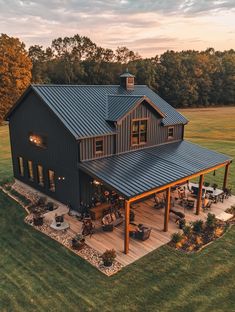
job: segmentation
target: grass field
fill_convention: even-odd
[[[23,222],[24,210],[0,192],[0,244],[1,248],[0,265],[0,312],[37,311],[43,312],[96,311],[129,311],[163,312],[167,311],[179,312],[211,311],[216,312],[235,311],[234,285],[235,281],[235,269],[234,265],[235,247],[234,243],[235,227],[226,233],[224,237],[199,253],[194,255],[188,255],[177,252],[165,246],[149,254],[140,260],[124,269],[115,276],[109,278],[105,276],[85,261]]]
[[[235,311],[234,289],[235,285],[235,268],[234,264],[235,250],[234,240],[235,232],[235,227],[231,228],[221,239],[215,242],[198,254],[187,255],[174,251],[165,245],[124,269],[115,276],[108,278],[98,271],[85,261],[23,222],[25,212],[14,202],[0,192],[0,308],[0,312],[37,311],[43,312],[78,311],[120,311],[187,312],[229,312]],[[230,112],[223,109],[209,112],[201,110],[197,111],[190,110],[182,112],[191,119],[186,135],[188,139],[222,152],[234,156],[234,132],[232,128],[232,124],[235,108],[230,108]],[[0,127],[0,174],[2,179],[11,177],[10,155],[8,143],[7,127]],[[234,184],[234,174],[229,183]],[[216,173],[216,180],[220,177]]]
[[[235,107],[225,107],[221,108],[214,108],[194,109],[180,110],[180,112],[186,116],[190,120],[189,124],[185,126],[185,138],[188,140],[201,145],[208,148],[228,155],[235,159]],[[205,175],[205,180],[211,183],[217,183],[221,187],[223,183],[224,169],[223,168],[216,171],[216,175],[211,174]],[[235,192],[235,162],[234,160],[230,167],[230,170],[228,182],[228,186],[232,187],[234,194]]]

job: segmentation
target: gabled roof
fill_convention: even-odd
[[[158,109],[156,105],[155,105],[144,95],[108,95],[107,108],[107,120],[112,121],[117,121],[124,117],[124,116],[144,101],[146,102],[154,108],[161,117],[165,117],[165,115]]]
[[[115,129],[107,120],[107,100],[109,95],[124,96],[145,96],[155,105],[158,110],[162,112],[165,116],[162,120],[162,125],[184,124],[188,122],[187,119],[178,112],[171,106],[145,85],[135,85],[134,90],[128,90],[118,85],[32,85],[30,89],[34,91],[49,107],[62,122],[69,131],[73,134],[76,139],[93,136],[96,136],[115,133]],[[21,102],[23,98],[21,99],[14,108],[9,113],[7,117],[9,118],[12,113]],[[122,103],[117,103],[122,111]]]
[[[214,167],[221,164],[231,162],[231,157],[207,149],[186,141],[171,143],[130,152],[90,161],[83,162],[79,165],[80,169],[114,189],[119,193],[128,198],[141,194],[156,188],[164,186],[168,184],[190,176],[197,173]]]

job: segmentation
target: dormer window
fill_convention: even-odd
[[[95,154],[96,156],[99,155],[103,154],[104,149],[103,146],[104,148],[103,144],[104,146],[103,142],[103,138],[96,138],[95,141]]]
[[[174,137],[174,127],[168,127],[168,139],[173,139]]]
[[[146,144],[147,142],[147,119],[135,119],[137,120],[132,120],[131,131],[131,145],[133,146],[137,145]]]
[[[30,133],[29,136],[29,140],[31,144],[37,146],[37,147],[46,148],[47,146],[47,142],[46,137],[38,134],[32,133]]]

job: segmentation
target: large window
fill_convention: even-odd
[[[34,179],[33,168],[33,164],[31,160],[29,160],[27,164],[28,164],[28,177],[32,182]]]
[[[24,176],[24,167],[23,158],[22,157],[18,157],[18,167],[20,176]]]
[[[38,147],[45,148],[47,147],[47,141],[46,136],[41,135],[33,133],[30,133],[29,135],[29,139],[30,143]]]
[[[98,154],[102,154],[103,152],[103,138],[96,138],[95,141],[95,152],[96,156]]]
[[[145,144],[147,141],[147,119],[139,119],[141,120],[136,120],[132,121],[131,138],[131,145],[136,145]]]
[[[37,173],[38,183],[40,186],[44,186],[44,182],[43,167],[41,165],[37,165]]]
[[[55,192],[55,172],[52,170],[48,170],[49,186],[49,190],[53,192]]]
[[[168,127],[168,139],[173,139],[174,137],[174,127]]]

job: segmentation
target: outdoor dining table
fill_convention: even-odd
[[[219,197],[224,194],[224,191],[220,189],[214,189],[213,187],[207,186],[209,187],[203,186],[202,190],[203,189],[204,189],[206,194],[209,194],[212,199],[216,202],[218,202]],[[200,186],[196,183],[190,183],[190,185],[198,188]]]

